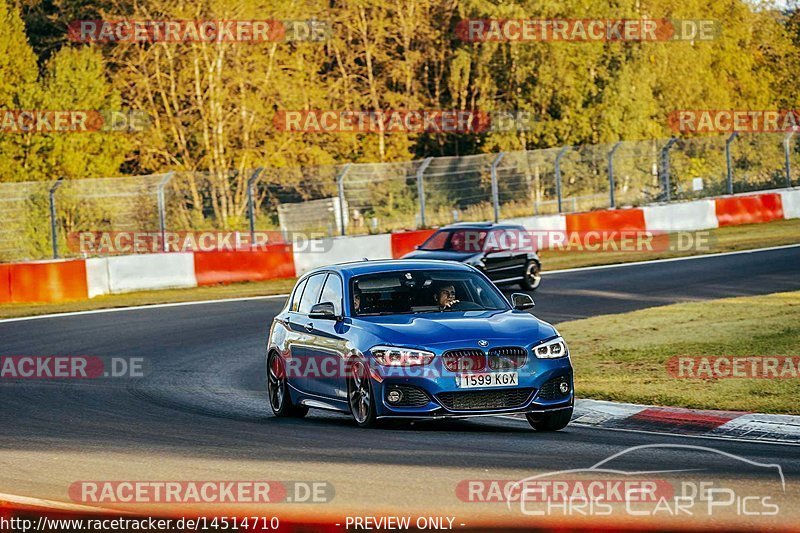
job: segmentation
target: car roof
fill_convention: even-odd
[[[316,268],[308,273],[312,274],[317,272],[330,271],[338,272],[346,277],[377,273],[414,270],[438,270],[461,271],[472,271],[472,268],[462,263],[452,261],[434,260],[416,260],[412,259],[400,260],[365,260],[342,263]]]
[[[522,224],[485,222],[463,222],[449,225],[440,228],[436,231],[455,229],[483,229],[487,230],[492,229],[517,229],[522,228]]]

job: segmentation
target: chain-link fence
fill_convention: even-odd
[[[379,233],[444,225],[456,221],[494,220],[674,201],[800,185],[800,148],[793,134],[746,134],[729,136],[636,141],[491,154],[436,158],[396,163],[350,164],[295,168],[257,168],[215,172],[174,172],[149,176],[0,184],[0,262],[83,255],[71,237],[80,232],[175,232],[209,230],[302,232],[327,235]]]

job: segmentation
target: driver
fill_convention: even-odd
[[[456,297],[456,292],[453,284],[441,286],[439,289],[436,296],[436,300],[440,311],[444,311],[450,308],[460,302]]]

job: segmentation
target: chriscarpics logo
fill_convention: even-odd
[[[625,449],[588,467],[542,473],[502,485],[460,484],[457,489],[460,496],[468,501],[497,501],[501,496],[510,511],[538,517],[612,516],[636,517],[644,519],[675,517],[705,518],[712,521],[748,517],[765,522],[778,515],[787,504],[786,485],[782,467],[776,463],[765,463],[709,447],[681,444],[649,444]],[[653,468],[640,468],[651,464]]]

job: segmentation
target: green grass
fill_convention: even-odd
[[[707,250],[679,252],[668,251],[647,253],[629,252],[610,252],[542,251],[542,257],[545,271],[551,270],[611,264],[750,249],[756,248],[800,243],[800,218],[763,224],[728,227],[710,231],[711,248]],[[91,300],[53,304],[12,304],[0,305],[0,318],[4,318],[86,310],[177,302],[281,294],[289,292],[294,284],[294,279],[269,281],[184,289],[150,291],[98,297]]]
[[[580,397],[649,404],[770,413],[800,414],[800,378],[772,379],[679,379],[669,374],[666,364],[673,356],[800,356],[800,291],[769,295],[677,304],[616,315],[601,316],[559,324],[559,330],[569,344],[576,370],[576,389]]]

